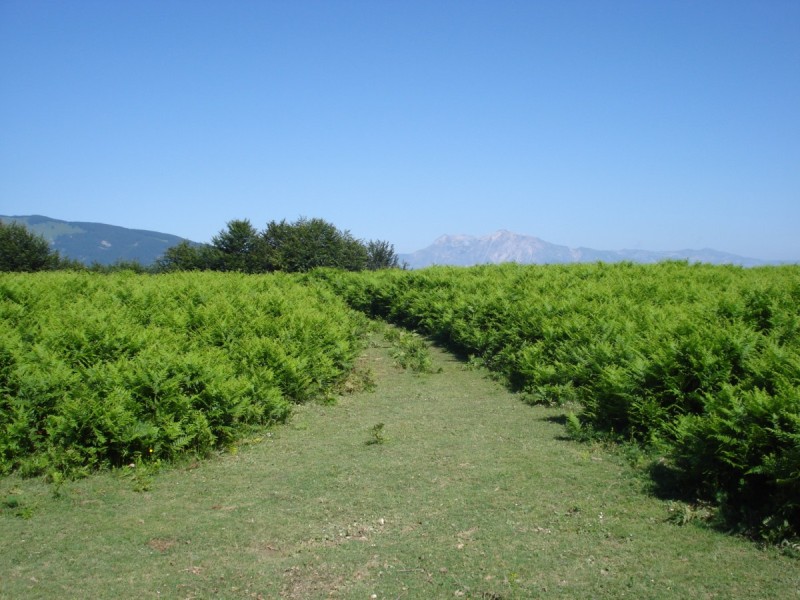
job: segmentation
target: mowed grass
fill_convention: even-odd
[[[395,367],[384,339],[377,334],[363,361],[373,371],[377,389],[342,397],[337,404],[299,407],[290,423],[210,460],[136,476],[134,468],[65,484],[56,496],[46,482],[9,477],[0,480],[0,597],[7,598],[527,598],[800,598],[800,562],[774,549],[760,549],[756,544],[703,527],[700,522],[679,526],[669,522],[670,503],[647,495],[645,482],[619,455],[564,439],[563,410],[527,406],[490,379],[435,348],[431,350],[435,374],[416,375]]]

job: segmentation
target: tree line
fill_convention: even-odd
[[[271,220],[263,231],[258,231],[248,219],[232,220],[212,240],[210,244],[196,244],[186,241],[167,249],[154,265],[145,266],[135,261],[121,261],[110,266],[95,264],[87,266],[77,261],[61,257],[44,238],[30,231],[22,224],[0,222],[0,271],[32,272],[45,270],[84,269],[99,271],[132,270],[142,272],[165,272],[199,270],[208,271],[231,271],[248,273],[289,272],[305,272],[318,267],[331,267],[349,271],[375,270],[400,267],[399,259],[391,243],[381,240],[364,241],[357,239],[347,230],[340,230],[323,219],[302,217],[293,222]]]

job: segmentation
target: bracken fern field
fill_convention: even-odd
[[[254,277],[234,274],[192,273],[146,276],[124,273],[109,275],[59,272],[0,276],[0,472],[17,471],[26,476],[44,473],[75,476],[103,467],[173,458],[188,453],[202,455],[232,442],[250,428],[284,420],[292,403],[330,395],[334,385],[348,373],[360,349],[366,320],[327,291],[309,288],[282,274]]]
[[[397,270],[354,273],[321,269],[302,275],[250,275],[194,272],[157,275],[72,273],[2,274],[0,287],[0,473],[17,472],[23,475],[79,476],[99,468],[203,454],[231,444],[253,428],[285,420],[293,403],[330,397],[352,368],[365,340],[367,314],[431,337],[469,360],[486,366],[527,402],[566,406],[568,430],[578,438],[632,442],[658,457],[652,471],[680,497],[713,503],[724,526],[775,541],[800,533],[800,267],[794,266],[749,269],[668,262],[655,265],[615,264],[528,266],[435,267],[413,272]]]
[[[749,269],[670,262],[655,265],[613,264],[529,266],[435,267],[420,271],[349,275],[328,270],[316,273],[359,310],[429,335],[458,352],[486,365],[529,402],[580,406],[569,422],[581,436],[630,441],[662,451],[661,470],[668,470],[682,495],[716,502],[728,526],[777,538],[800,531],[800,268],[793,266]]]

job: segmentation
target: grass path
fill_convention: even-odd
[[[134,491],[136,478],[105,474],[65,485],[57,499],[43,481],[0,479],[0,539],[0,597],[5,598],[511,598],[800,598],[800,562],[777,552],[691,524],[680,527],[667,522],[669,504],[642,493],[643,483],[619,457],[564,439],[559,410],[527,406],[493,382],[437,349],[432,349],[437,374],[418,376],[393,367],[385,343],[379,337],[364,359],[375,375],[377,390],[343,397],[335,406],[310,405],[300,408],[289,424],[231,454],[153,475],[149,491]],[[370,444],[373,426],[384,423],[385,442]]]

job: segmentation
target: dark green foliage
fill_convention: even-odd
[[[291,403],[326,397],[337,383],[349,373],[361,344],[363,318],[348,309],[328,291],[307,288],[283,274],[252,278],[232,274],[190,273],[150,276],[127,272],[107,275],[55,273],[31,275],[2,275],[0,284],[0,472],[16,470],[27,476],[47,471],[76,476],[101,467],[122,465],[141,460],[172,459],[184,453],[202,455],[231,443],[249,428],[286,419]]]
[[[7,222],[0,221],[0,271],[11,272],[30,272],[56,269],[61,266],[62,262],[57,252],[51,250],[49,243],[42,237],[31,232],[23,225],[15,222]]]
[[[221,252],[218,248],[208,245],[195,245],[184,240],[175,246],[168,248],[156,262],[153,269],[154,272],[194,271],[203,270],[223,270],[224,260]]]
[[[394,250],[394,246],[387,241],[375,240],[371,240],[366,244],[367,254],[367,269],[374,270],[399,267],[399,258]]]
[[[156,266],[158,271],[200,270],[234,271],[248,273],[265,273],[277,271],[292,272],[306,272],[319,267],[329,267],[349,271],[372,270],[398,267],[398,259],[391,244],[381,241],[371,241],[366,244],[356,239],[347,231],[340,231],[333,225],[321,219],[300,218],[295,223],[271,221],[263,231],[258,232],[248,220],[235,220],[228,223],[226,229],[214,237],[210,246],[194,246],[185,241],[167,250]]]
[[[224,271],[233,271],[247,273],[255,273],[271,271],[276,269],[269,268],[272,262],[268,254],[268,247],[263,238],[248,220],[234,220],[227,223],[227,229],[222,231],[212,239],[212,246],[217,250],[216,263],[207,264],[206,268]]]
[[[728,525],[774,537],[800,532],[800,268],[794,266],[748,269],[669,262],[655,265],[618,264],[527,266],[440,267],[411,272],[395,270],[368,275],[318,271],[312,277],[327,282],[356,309],[432,336],[459,353],[489,367],[530,402],[556,403],[579,402],[583,410],[567,422],[576,437],[603,436],[662,449],[678,470],[684,491],[718,503]]]
[[[274,270],[293,272],[306,272],[318,267],[331,267],[351,271],[357,271],[367,269],[368,259],[368,249],[347,231],[341,232],[334,226],[321,219],[311,219],[301,218],[294,223],[271,221],[263,233],[264,240],[271,253]]]
[[[201,266],[198,255],[198,250],[188,242],[184,241],[167,249],[161,257],[156,262],[156,270],[162,272],[199,270]]]
[[[708,397],[703,415],[685,415],[679,418],[675,427],[674,456],[685,486],[703,497],[716,499],[723,508],[723,517],[728,524],[750,531],[761,532],[772,541],[779,541],[783,535],[798,531],[798,520],[800,513],[800,396],[790,388],[773,395],[757,388],[746,390],[726,386],[718,395]]]

